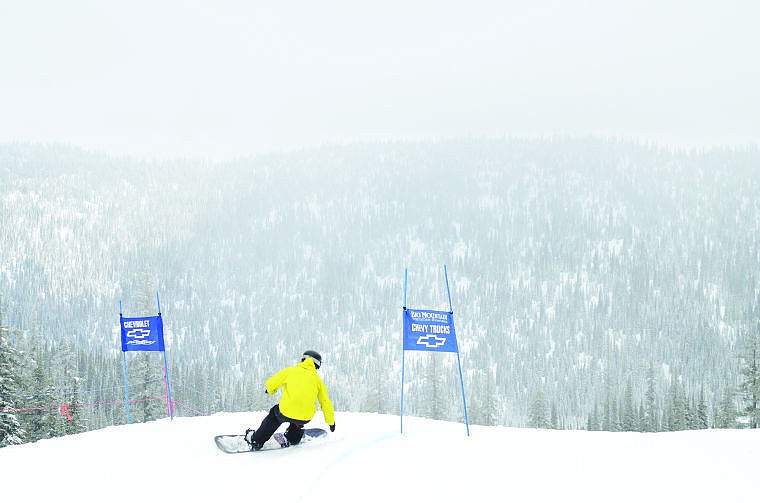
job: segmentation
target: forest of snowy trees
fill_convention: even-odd
[[[126,316],[153,315],[160,292],[175,410],[180,415],[269,408],[274,403],[261,392],[264,380],[281,367],[296,363],[303,349],[316,349],[324,355],[322,374],[337,410],[398,414],[401,378],[401,316],[404,267],[409,269],[408,307],[449,310],[442,265],[448,267],[470,421],[478,424],[627,431],[656,431],[712,427],[757,427],[760,381],[758,374],[760,227],[760,152],[755,148],[689,152],[603,140],[471,140],[334,146],[221,162],[184,159],[157,161],[112,157],[61,146],[0,144],[0,446],[126,422],[124,379],[118,328],[119,300]],[[463,422],[461,388],[454,354],[406,352],[405,414]],[[165,417],[163,359],[153,353],[128,353],[132,422]]]

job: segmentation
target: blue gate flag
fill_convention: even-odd
[[[161,315],[156,316],[131,318],[121,318],[121,344],[123,352],[132,351],[165,351],[163,332],[163,324]]]
[[[403,350],[435,351],[440,352],[458,352],[458,348],[454,326],[453,313],[442,311],[414,309],[405,309],[403,315],[403,327],[404,337]]]

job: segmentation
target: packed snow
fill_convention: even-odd
[[[708,430],[665,433],[621,433],[522,429],[492,426],[471,426],[469,438],[464,424],[405,417],[402,435],[398,416],[358,413],[337,413],[336,432],[303,446],[254,453],[226,454],[217,449],[212,438],[221,433],[237,433],[258,424],[266,412],[220,413],[204,417],[165,419],[146,423],[114,426],[99,430],[0,449],[0,493],[3,501],[182,501],[203,501],[324,501],[548,501],[552,502],[753,501],[758,497],[757,461],[760,457],[760,430]],[[315,419],[309,427],[327,427]]]

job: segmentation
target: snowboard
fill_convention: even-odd
[[[240,434],[228,434],[226,435],[218,435],[214,437],[215,442],[218,448],[224,452],[230,454],[249,452],[260,452],[258,451],[251,451],[249,444],[245,440],[244,435]],[[277,431],[270,440],[265,443],[261,450],[262,451],[291,447],[283,433]],[[303,430],[304,434],[302,440],[294,447],[302,445],[320,437],[326,436],[328,432],[319,428],[307,428]]]

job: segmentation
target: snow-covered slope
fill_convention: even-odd
[[[614,502],[669,501],[753,501],[757,496],[756,470],[760,452],[760,430],[711,430],[653,434],[539,430],[473,426],[469,438],[464,425],[416,418],[405,418],[402,436],[398,416],[352,413],[337,414],[337,431],[324,440],[293,449],[229,455],[220,452],[213,443],[214,434],[242,432],[247,426],[257,426],[265,412],[231,413],[111,427],[82,434],[0,449],[0,493],[3,501],[201,501],[214,497],[213,501],[474,501],[488,497],[488,501]],[[315,420],[310,425],[325,427]]]

